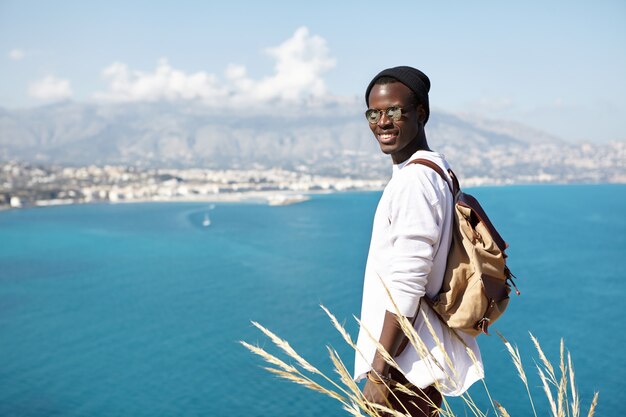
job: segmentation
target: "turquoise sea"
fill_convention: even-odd
[[[334,400],[274,377],[261,368],[262,362],[237,343],[241,339],[274,350],[269,341],[249,323],[253,319],[286,338],[299,353],[324,370],[330,370],[325,345],[333,345],[351,369],[352,354],[318,306],[324,304],[356,335],[353,315],[358,313],[370,228],[379,193],[346,193],[314,196],[309,202],[276,208],[258,204],[218,204],[210,211],[211,227],[201,226],[209,204],[134,204],[66,206],[0,212],[0,416],[40,417],[171,416],[346,416]],[[601,391],[596,416],[622,416],[626,414],[624,355],[626,303],[626,185],[553,185],[479,188],[470,191],[479,198],[509,244],[510,264],[523,295],[513,298],[507,315],[493,326],[520,348],[540,417],[549,415],[534,363],[538,360],[527,333],[537,336],[549,358],[557,364],[561,337],[572,355],[584,416],[594,391]],[[532,415],[526,392],[498,337],[479,337],[487,373],[486,383],[492,397],[504,405],[513,417]],[[489,410],[483,387],[478,384],[471,389],[482,410]],[[470,415],[455,401],[458,415]]]

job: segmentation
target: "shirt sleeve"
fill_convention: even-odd
[[[431,270],[435,253],[435,249],[439,242],[442,228],[442,220],[437,195],[434,191],[434,186],[425,168],[413,166],[405,169],[409,172],[403,172],[393,184],[390,205],[390,242],[391,246],[390,273],[386,283],[400,314],[411,317],[416,313],[420,298],[425,294],[426,283]],[[387,299],[387,310],[396,314],[396,310],[391,300]]]

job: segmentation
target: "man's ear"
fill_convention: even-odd
[[[424,105],[419,104],[416,110],[417,112],[418,121],[423,125],[426,119],[426,112],[423,106]]]

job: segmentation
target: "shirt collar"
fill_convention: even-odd
[[[398,164],[393,164],[392,171],[392,175],[396,174],[398,172],[403,168],[411,161],[418,158],[419,157],[421,158],[426,157],[427,159],[431,159],[427,157],[430,155],[436,154],[435,152],[431,151],[422,150],[418,150],[410,157],[406,160]]]

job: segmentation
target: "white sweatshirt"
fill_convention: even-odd
[[[421,296],[433,298],[441,287],[451,240],[451,228],[453,223],[452,196],[445,181],[431,168],[417,164],[406,165],[409,161],[419,158],[429,159],[441,166],[446,174],[449,167],[442,154],[428,151],[419,151],[403,163],[393,166],[393,174],[382,195],[374,217],[371,241],[365,273],[361,317],[361,329],[358,336],[354,378],[361,380],[370,369],[376,350],[375,345],[364,326],[378,342],[380,337],[386,310],[397,313],[382,283],[389,289],[401,315],[410,317],[415,316]],[[461,395],[473,383],[483,377],[483,365],[475,338],[457,331],[463,342],[444,325],[426,303],[421,303],[420,310],[425,311],[434,331],[452,362],[454,370],[448,366],[441,351],[424,321],[422,313],[418,313],[414,327],[432,355],[422,359],[410,343],[396,360],[407,380],[423,389],[438,380],[442,394],[452,396]],[[475,361],[468,355],[464,343],[474,352]]]

